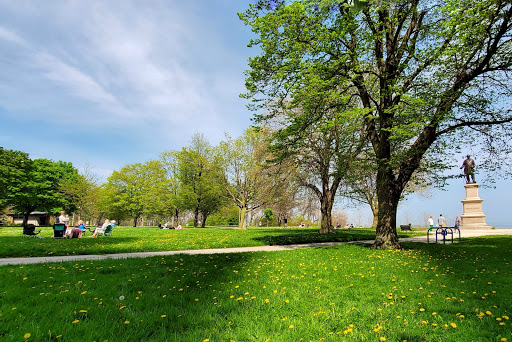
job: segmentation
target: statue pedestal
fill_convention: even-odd
[[[479,185],[476,183],[469,183],[464,186],[466,191],[466,198],[461,201],[463,205],[463,213],[461,216],[461,222],[460,229],[492,229],[493,227],[486,224],[485,215],[482,210],[482,204],[483,200],[478,197],[478,189]]]

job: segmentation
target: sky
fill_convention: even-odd
[[[201,133],[214,145],[223,140],[226,133],[234,137],[241,135],[250,124],[252,115],[246,107],[247,101],[237,96],[245,91],[244,80],[248,57],[258,54],[258,49],[246,47],[253,34],[238,18],[237,13],[246,10],[251,0],[188,0],[102,1],[18,0],[0,2],[0,129],[0,147],[28,152],[30,157],[68,161],[81,170],[87,166],[103,180],[124,165],[156,159],[164,151],[180,149],[189,144],[193,134]],[[449,185],[446,191],[433,191],[429,199],[413,195],[399,207],[398,224],[411,221],[415,224],[423,224],[427,213],[436,217],[441,213],[451,221],[462,212],[463,181]],[[488,225],[511,225],[512,221],[507,201],[512,185],[511,180],[498,182],[495,189],[481,188],[480,193]],[[369,222],[369,209],[362,208],[347,208],[351,222]]]

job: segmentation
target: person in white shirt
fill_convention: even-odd
[[[433,218],[431,215],[428,220],[428,225],[429,223],[430,228],[433,228],[434,222]]]

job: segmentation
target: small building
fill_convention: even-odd
[[[29,215],[28,220],[28,224],[33,224],[37,226],[49,226],[50,224],[50,214],[47,212],[31,212]],[[9,217],[9,223],[17,224],[21,224],[23,223],[24,215],[20,213],[9,213],[5,214]]]

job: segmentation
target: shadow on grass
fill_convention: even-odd
[[[280,231],[278,235],[273,231],[269,230],[267,235],[252,238],[253,240],[258,241],[266,245],[280,245],[301,244],[325,242],[344,242],[362,240],[375,239],[375,231],[361,230],[355,230],[357,229],[338,231],[330,234],[320,233],[317,231],[307,231],[299,229],[292,229],[294,230],[289,230],[287,234],[283,234]]]
[[[10,236],[1,238],[0,257],[21,257],[44,256],[83,255],[81,254],[105,254],[105,250],[112,250],[111,247],[116,246],[116,253],[133,252],[133,249],[129,246],[139,240],[134,237],[106,237],[74,239],[62,238],[64,239],[56,239],[49,237],[42,238],[32,237],[20,237]]]

